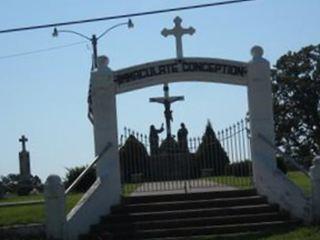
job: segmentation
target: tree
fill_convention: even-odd
[[[132,175],[137,174],[142,174],[145,176],[149,175],[148,161],[149,159],[148,153],[145,147],[134,135],[130,135],[123,146],[124,147],[121,147],[119,151],[120,159],[120,165],[122,178],[123,181],[128,182],[132,181]]]
[[[274,100],[274,104],[276,140],[276,144],[285,150],[286,153],[296,158],[302,162],[303,159],[310,159],[319,152],[320,142],[320,115],[319,111],[320,89],[320,45],[314,46],[312,45],[301,49],[299,52],[289,52],[283,56],[277,61],[272,76]]]
[[[87,174],[83,176],[78,185],[76,185],[73,191],[78,192],[85,192],[89,189],[96,179],[96,172],[95,168],[91,168],[87,173]],[[67,189],[84,170],[85,170],[86,166],[76,166],[78,167],[68,168],[67,167],[67,172],[65,178],[64,177],[65,188]]]
[[[229,157],[228,157],[226,152],[225,151],[217,138],[215,133],[210,122],[211,121],[208,121],[205,132],[202,138],[202,142],[200,144],[196,152],[196,160],[199,165],[200,170],[201,169],[213,169],[215,175],[220,175],[225,173],[226,166],[230,163]]]

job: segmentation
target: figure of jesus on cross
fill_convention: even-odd
[[[164,89],[164,97],[150,98],[150,102],[155,102],[160,103],[164,105],[165,109],[164,113],[166,122],[167,138],[169,138],[172,136],[171,133],[171,121],[173,121],[171,106],[172,103],[178,101],[183,101],[185,97],[181,96],[177,96],[171,97],[169,95],[169,89],[168,84],[164,84],[163,91]]]

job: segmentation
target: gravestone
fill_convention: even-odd
[[[5,187],[4,187],[2,182],[0,182],[0,199],[4,198],[5,194]]]
[[[30,155],[28,151],[26,149],[26,142],[29,140],[23,135],[19,140],[22,144],[22,149],[19,153],[20,174],[20,180],[25,181],[25,180],[29,180],[31,176],[30,165]]]
[[[19,161],[20,171],[18,187],[18,195],[28,195],[32,189],[31,173],[30,166],[30,155],[28,151],[26,149],[26,143],[28,140],[23,134],[22,136],[19,140],[22,144],[22,149],[19,153]]]

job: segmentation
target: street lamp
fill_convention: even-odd
[[[97,68],[97,54],[98,56],[97,50],[97,46],[98,40],[104,36],[110,31],[120,26],[126,25],[129,29],[134,27],[134,25],[130,18],[127,22],[125,22],[119,23],[107,29],[101,34],[97,37],[94,33],[91,37],[89,37],[77,32],[69,30],[59,30],[55,27],[52,34],[53,37],[58,37],[59,33],[69,33],[77,35],[90,41],[92,45],[93,51],[93,68]]]

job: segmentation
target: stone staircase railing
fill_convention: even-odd
[[[291,213],[291,215],[302,220],[306,223],[319,222],[320,218],[320,206],[319,208],[320,200],[320,157],[316,157],[313,164],[309,172],[304,169],[295,162],[291,157],[284,155],[282,151],[274,146],[261,134],[257,136],[266,143],[265,144],[281,155],[288,161],[296,167],[310,179],[312,189],[310,197],[305,196],[304,191],[286,176],[282,171],[277,168],[270,171],[270,167],[262,161],[256,162],[255,171],[256,176],[255,186],[260,194],[265,195],[271,203],[276,203],[283,209]]]
[[[91,163],[91,164],[86,167],[83,171],[74,181],[68,188],[65,192],[65,195],[68,195],[79,183],[88,172],[88,171],[92,169],[98,161],[111,146],[113,144],[109,143],[108,143],[105,148],[102,152],[102,153],[95,157],[95,158]]]
[[[65,201],[66,197],[79,183],[92,167],[94,167],[96,164],[105,154],[111,148],[112,144],[108,143],[101,153],[97,156],[94,159],[67,189],[65,190],[62,182],[60,177],[56,175],[50,175],[46,180],[44,193],[45,199],[45,211],[46,217],[45,221],[46,233],[47,239],[68,239],[68,222],[67,217],[65,213]],[[79,202],[70,212],[77,208],[79,203],[83,201],[83,197]]]
[[[285,153],[277,147],[276,147],[265,137],[261,134],[259,134],[259,137],[270,147],[275,150],[277,154],[281,155],[283,158],[289,162],[296,168],[303,173],[309,178],[310,178],[310,176],[309,172],[304,169],[301,165],[297,163],[295,159],[292,158],[292,157]]]

